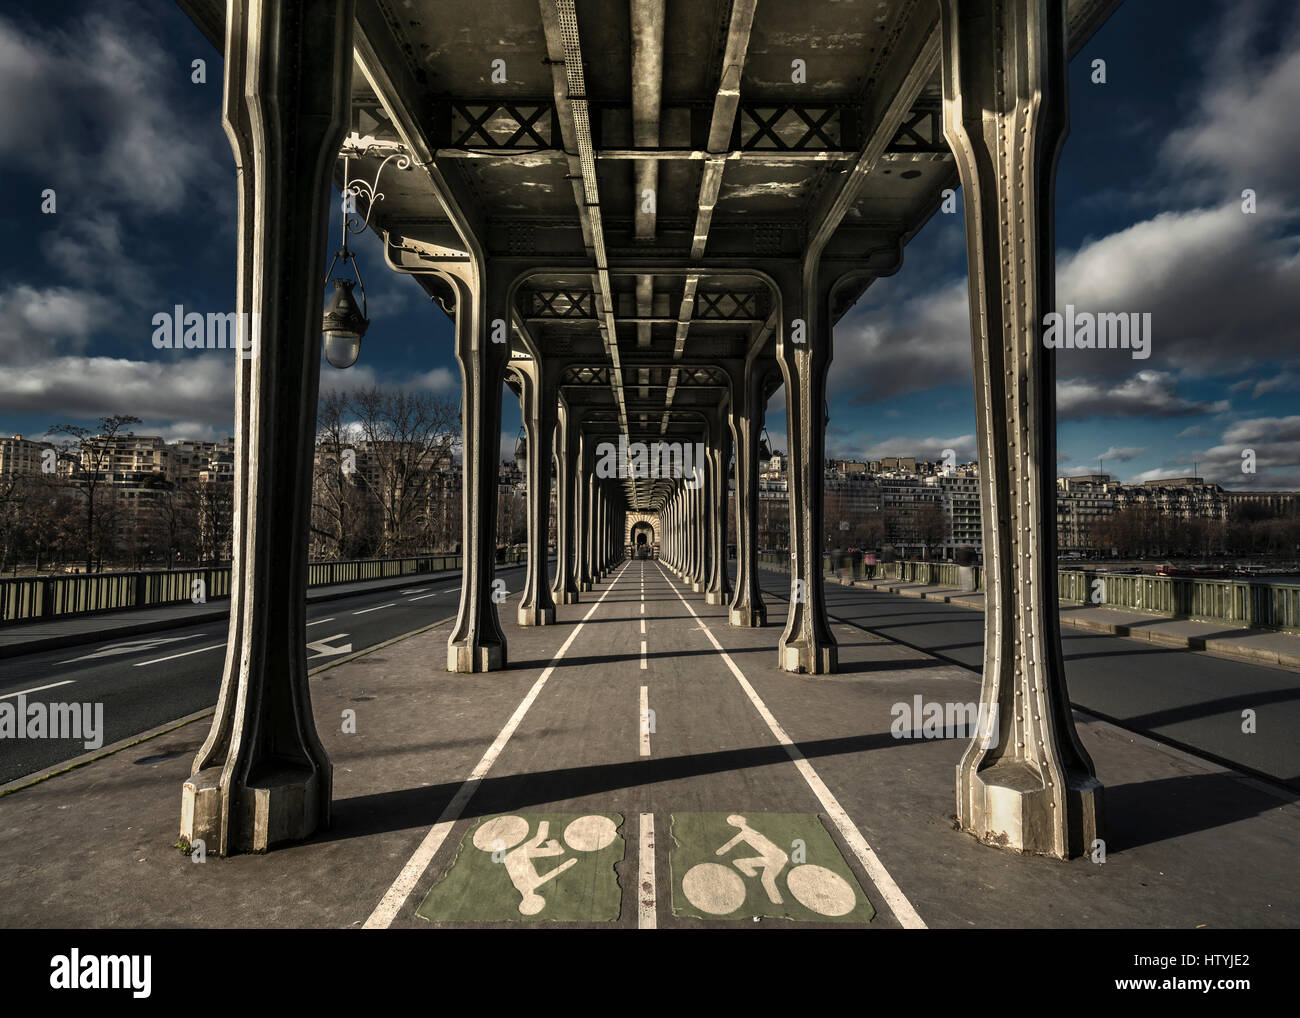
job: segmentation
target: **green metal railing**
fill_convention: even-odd
[[[1300,630],[1300,585],[1243,580],[1230,580],[1127,574],[1112,574],[1081,570],[1059,570],[1058,574],[1059,596],[1062,601],[1089,603],[1133,610],[1155,615],[1232,623],[1239,626],[1287,631]]]
[[[200,589],[207,600],[230,596],[230,569],[229,565],[186,569],[0,578],[0,623],[47,619],[101,611],[151,607],[190,602]],[[461,554],[378,559],[312,562],[308,568],[308,587],[318,587],[449,571],[461,569]],[[526,550],[499,554],[499,563],[517,563],[526,560]]]
[[[1229,623],[1241,627],[1300,632],[1300,585],[1244,580],[1227,580],[1130,574],[1113,574],[1082,570],[1058,569],[1058,600],[1075,604],[1091,603],[1167,617]],[[899,561],[876,566],[878,578],[971,591],[983,590],[983,568],[946,562]],[[823,570],[827,575],[862,578],[862,566],[851,561],[855,556],[823,556]],[[760,552],[760,564],[781,571],[789,571],[789,554],[784,552]]]

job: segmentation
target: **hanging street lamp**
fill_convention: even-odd
[[[408,169],[412,162],[407,154],[392,153],[383,159],[372,182],[349,179],[350,156],[344,154],[344,173],[342,247],[335,254],[326,276],[327,283],[332,281],[334,288],[322,319],[323,352],[326,360],[335,368],[343,369],[351,367],[358,360],[362,340],[368,327],[366,292],[355,254],[348,247],[348,234],[359,234],[367,228],[374,204],[384,198],[377,185],[384,168],[395,158],[399,169]],[[351,262],[354,281],[342,276],[330,279],[340,259],[345,267]],[[355,203],[358,196],[367,200],[365,218],[358,217]],[[360,293],[359,307],[354,292],[354,288]]]

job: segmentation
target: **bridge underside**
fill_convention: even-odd
[[[185,790],[182,833],[222,853],[302,838],[329,820],[332,769],[310,719],[301,623],[323,296],[320,274],[332,188],[377,179],[384,198],[365,210],[392,271],[412,274],[452,319],[463,383],[464,567],[459,615],[448,640],[447,669],[482,672],[509,666],[494,590],[497,468],[503,383],[519,394],[527,434],[530,566],[517,611],[520,625],[547,626],[623,559],[632,515],[650,516],[663,563],[739,627],[765,626],[756,548],[758,438],[768,397],[784,384],[789,448],[791,606],[776,647],[787,672],[833,673],[838,659],[820,580],[826,393],[834,324],[877,277],[898,271],[906,243],[960,183],[965,199],[988,597],[983,703],[998,725],[977,735],[956,771],[960,823],[986,841],[1065,858],[1088,850],[1101,828],[1101,790],[1070,717],[1054,609],[1055,365],[1037,340],[1042,314],[1053,302],[1052,203],[1056,159],[1067,125],[1066,63],[1119,0],[885,0],[869,5],[793,0],[619,0],[504,0],[409,6],[383,0],[180,0],[226,57],[226,123],[241,171],[239,310],[261,314],[261,346],[237,369],[237,526],[230,644],[218,713]],[[737,565],[733,584],[725,560],[729,478],[735,477]],[[552,483],[556,491],[557,565],[550,577],[546,551]]]

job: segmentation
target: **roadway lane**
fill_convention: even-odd
[[[223,665],[228,618],[191,626],[27,655],[0,661],[0,700],[12,704],[26,690],[25,702],[103,704],[102,744],[106,746],[216,704]],[[449,573],[423,578],[413,576],[408,584],[307,606],[307,638],[312,651],[309,668],[367,648],[454,615],[459,602],[460,574]],[[0,784],[86,753],[84,739],[0,739]],[[522,583],[523,565],[498,570],[512,595]]]
[[[1293,734],[1300,729],[1300,676],[1293,672],[1115,636],[1061,627],[1069,693],[1075,706],[1130,729],[1229,765],[1244,768],[1300,790],[1300,742]],[[825,589],[830,615],[873,633],[981,672],[983,663],[983,612],[969,608],[828,582]],[[765,595],[785,602],[790,590],[786,574],[762,570],[761,583]],[[1243,733],[1243,711],[1254,711],[1255,734]]]

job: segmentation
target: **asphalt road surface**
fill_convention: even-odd
[[[220,686],[228,621],[226,617],[190,626],[0,660],[0,699],[13,703],[26,690],[26,702],[103,704],[102,746],[108,745],[214,705]],[[309,667],[362,650],[454,615],[459,604],[460,576],[456,572],[427,577],[412,577],[409,584],[307,606],[307,637],[311,651]],[[87,753],[84,739],[0,739],[0,779],[3,783]],[[522,581],[523,565],[497,570],[513,593]]]
[[[1160,740],[1300,789],[1300,741],[1292,736],[1300,727],[1300,682],[1293,672],[1118,637],[1063,628],[1062,635],[1071,700],[1078,707]],[[7,659],[0,668],[0,698],[13,702],[23,692],[29,702],[103,703],[103,746],[214,705],[219,687],[227,627],[225,618],[194,626]],[[307,632],[314,666],[454,615],[459,598],[459,576],[449,574],[383,590],[308,606]],[[980,611],[855,587],[826,586],[828,612],[841,621],[979,672],[982,664],[983,619]],[[83,740],[0,739],[0,782],[8,781],[86,753]],[[762,582],[766,597],[781,602],[789,595],[785,574],[763,572]],[[524,569],[516,565],[500,573],[512,590]],[[1245,732],[1247,711],[1254,712],[1254,733]]]
[[[1062,626],[1062,639],[1070,698],[1074,706],[1161,741],[1300,789],[1300,683],[1300,676],[1291,671]],[[829,615],[874,633],[981,672],[983,661],[983,611],[832,583],[825,587]],[[784,602],[789,596],[789,581],[785,573],[761,571],[764,594]],[[1243,732],[1244,711],[1254,711],[1255,733]]]

